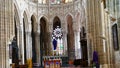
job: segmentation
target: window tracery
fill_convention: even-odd
[[[62,36],[63,38],[61,29],[58,25],[57,28],[56,28],[53,30],[52,39],[54,44],[55,42],[54,41],[56,41],[56,43],[55,45],[53,44],[54,48],[54,50],[56,53],[56,55],[63,55],[63,51],[64,47],[63,45],[63,41]]]

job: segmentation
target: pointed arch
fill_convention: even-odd
[[[73,17],[71,15],[68,14],[66,17],[67,20],[67,22],[69,24],[69,22],[71,21],[71,22],[73,21]],[[68,20],[68,19],[70,19]],[[69,20],[71,20],[69,21]]]
[[[35,15],[32,15],[31,18],[31,22],[32,28],[34,32],[37,32],[38,27],[37,26],[37,20],[35,19],[37,19]]]
[[[35,63],[37,62],[37,47],[36,49],[37,45],[36,40],[37,26],[38,24],[36,22],[36,18],[33,14],[31,17],[31,26],[32,32],[31,30],[32,42],[32,62]]]
[[[69,33],[73,33],[70,31],[73,31],[73,19],[71,15],[67,15],[66,19],[67,23],[67,28]]]
[[[78,22],[80,19],[80,13],[78,11],[75,16],[76,21]]]
[[[36,24],[37,19],[37,15],[35,13],[31,13],[33,14],[29,16],[34,19],[34,20]]]
[[[80,13],[79,12],[75,14],[77,15],[75,16],[76,24],[79,26],[76,26],[76,28],[79,32],[80,30],[80,28],[82,25],[80,21]]]
[[[44,31],[48,32],[48,26],[47,19],[43,16],[42,18],[41,16],[40,22],[40,26],[42,31]]]
[[[40,44],[41,52],[41,56],[48,56],[48,43],[47,45],[48,41],[48,34],[47,36],[48,32],[48,26],[47,19],[43,16],[42,18],[41,16],[40,23],[40,32],[41,30],[40,35]]]
[[[44,18],[48,24],[48,17],[46,15],[42,15],[39,17],[39,22],[41,18]],[[39,23],[40,23],[40,22]]]
[[[55,16],[53,20],[53,31],[58,25],[61,29],[61,21],[59,17],[57,16]]]
[[[67,32],[68,30],[67,37],[67,42],[68,50],[68,54],[69,60],[73,60],[75,57],[75,46],[74,42],[75,44],[74,37],[73,24],[73,19],[71,15],[67,15],[66,17],[67,25]]]
[[[67,15],[66,13],[64,20],[65,18],[66,24],[67,22],[67,17],[70,16],[73,20],[74,17],[72,13],[68,13]]]

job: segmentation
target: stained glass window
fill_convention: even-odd
[[[60,29],[58,25],[57,28],[54,29],[53,32],[52,36],[53,40],[53,48],[56,54],[54,55],[63,55],[63,51],[64,47],[63,46],[63,41],[62,36],[61,27]]]

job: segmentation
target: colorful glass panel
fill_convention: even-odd
[[[62,32],[60,27],[58,25],[57,28],[56,27],[53,31],[52,37],[54,42],[55,39],[57,41],[56,45],[56,49],[52,48],[54,49],[55,52],[56,50],[56,55],[63,55],[63,49],[64,49],[62,36]],[[53,44],[53,46],[54,46],[54,45]]]

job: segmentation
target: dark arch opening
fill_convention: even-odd
[[[61,29],[61,23],[60,19],[56,16],[53,21],[53,31],[56,27],[57,28],[58,25]]]
[[[35,39],[35,17],[33,16],[32,15],[31,20],[32,30],[31,34],[32,38],[32,63],[36,63],[37,57],[36,52],[36,48],[35,44],[36,46]]]
[[[24,17],[23,19],[23,26],[24,38],[24,54],[25,64],[27,62],[26,59],[27,61],[26,50],[26,34],[25,29],[26,31],[25,24],[26,23]]]
[[[46,37],[47,30],[47,26],[46,21],[44,17],[43,16],[40,20],[40,32],[41,30],[40,37],[40,41],[42,53],[43,56],[47,56],[47,35]]]
[[[48,56],[48,49],[49,51],[47,43],[48,40],[47,37],[48,39],[47,34],[47,23],[45,18],[43,16],[40,20],[40,32],[41,30],[40,35],[40,46],[41,60],[41,66],[44,64],[42,63],[43,61],[42,62],[43,56]]]
[[[74,41],[74,37],[73,24],[73,20],[71,16],[69,14],[67,17],[67,26],[68,30],[67,39],[68,50],[68,54],[69,60],[74,60],[75,56],[75,48]]]

